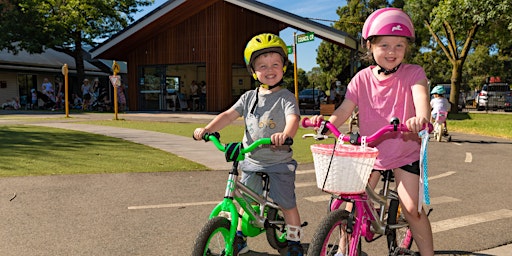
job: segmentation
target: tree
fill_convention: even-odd
[[[93,46],[128,26],[133,20],[132,15],[138,11],[137,6],[149,6],[155,0],[48,0],[44,1],[38,0],[5,0],[0,2],[0,28],[2,32],[0,36],[0,47],[16,53],[22,49],[32,53],[41,53],[46,49],[51,48],[62,51],[74,57],[77,66],[78,80],[82,82],[84,75],[83,46]]]
[[[472,44],[481,30],[486,31],[495,23],[499,20],[505,23],[508,30],[512,30],[512,23],[509,13],[512,7],[512,3],[508,1],[488,0],[484,1],[480,0],[441,0],[437,1],[427,0],[412,0],[406,1],[404,9],[412,15],[415,22],[415,27],[422,27],[418,24],[423,23],[429,31],[434,41],[427,40],[428,44],[439,46],[451,64],[451,89],[450,101],[452,105],[451,111],[456,113],[458,111],[457,106],[461,84],[463,67],[467,57],[472,49]]]
[[[351,50],[347,49],[342,46],[323,41],[320,45],[317,51],[317,62],[322,70],[326,74],[328,82],[338,80],[345,84],[349,82],[354,72],[351,69],[351,62],[359,56],[352,56]],[[346,5],[338,8],[336,12],[341,18],[333,24],[334,28],[345,32],[355,38],[359,39],[364,22],[369,15],[375,10],[381,8],[391,6],[387,0],[348,0]],[[398,1],[394,0],[393,6],[400,7],[403,5],[403,1]],[[370,63],[365,63],[363,64],[367,65]]]

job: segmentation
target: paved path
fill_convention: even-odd
[[[191,138],[163,133],[122,128],[82,124],[76,123],[76,121],[89,120],[112,120],[113,115],[99,114],[81,114],[73,115],[72,118],[62,118],[62,114],[58,115],[49,113],[36,115],[26,115],[22,113],[18,115],[2,116],[0,119],[0,125],[5,124],[27,124],[73,130],[86,132],[119,138],[157,148],[177,155],[202,164],[214,170],[226,170],[230,168],[230,164],[223,161],[222,153],[215,149],[213,144],[207,144],[200,147],[194,146],[194,142]],[[120,114],[118,118],[128,120],[166,121],[173,122],[191,122],[206,123],[215,116],[211,114],[197,114],[179,113],[175,114],[163,113],[131,113],[129,114]],[[512,256],[512,244],[511,244],[475,253],[474,255],[486,256],[487,255]]]

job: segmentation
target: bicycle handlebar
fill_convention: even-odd
[[[234,143],[230,143],[223,145],[220,141],[220,135],[217,131],[213,133],[205,133],[202,138],[205,142],[212,141],[217,148],[218,149],[226,154],[226,160],[228,161],[243,160],[245,154],[252,151],[261,145],[273,145],[271,139],[272,138],[261,138],[255,141],[246,147],[245,148],[241,142]],[[283,145],[293,145],[293,138],[286,138]]]
[[[320,134],[324,135],[328,130],[332,132],[335,136],[343,141],[349,142],[352,144],[361,144],[361,138],[359,134],[343,135],[333,124],[328,121],[321,119],[315,124],[313,123],[307,117],[302,120],[302,125],[304,128],[313,127],[319,128],[318,130]],[[367,136],[366,141],[369,143],[374,141],[384,134],[388,132],[397,131],[406,132],[410,132],[410,131],[405,124],[401,124],[398,118],[393,118],[390,125],[387,125],[383,127],[370,136]],[[432,124],[428,123],[428,127],[429,133],[433,130]]]

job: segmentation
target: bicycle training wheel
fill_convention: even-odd
[[[391,229],[387,236],[388,244],[390,255],[404,255],[403,253],[409,252],[413,242],[412,234],[410,230],[408,225],[404,226],[404,227],[396,229]],[[405,224],[406,222],[405,218],[402,213],[400,204],[398,200],[392,199],[389,206],[387,223],[388,225],[401,224]]]
[[[361,255],[361,243],[359,237],[347,232],[347,225],[349,221],[349,212],[345,210],[339,209],[329,213],[329,214],[324,217],[313,236],[309,247],[307,255],[330,256],[335,255],[339,250],[345,255]],[[351,247],[357,248],[355,252],[351,252]]]
[[[271,247],[277,250],[287,247],[288,243],[287,244],[286,233],[283,231],[274,227],[267,227],[266,232],[267,240]],[[268,221],[275,224],[279,227],[284,227],[285,223],[284,218],[281,212],[274,208],[268,208],[267,213],[267,217]]]
[[[225,255],[224,249],[225,249],[229,236],[231,222],[227,219],[222,217],[216,217],[211,219],[206,223],[198,234],[195,241],[192,254],[194,256],[221,255]]]
[[[436,141],[440,142],[442,138],[442,125],[436,122],[434,125],[434,137]]]

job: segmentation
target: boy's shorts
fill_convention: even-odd
[[[248,187],[257,193],[262,195],[263,187],[261,175],[257,175],[257,172],[264,172],[269,176],[270,184],[270,192],[269,197],[273,199],[273,201],[285,209],[291,209],[296,207],[295,182],[295,173],[297,166],[297,162],[294,160],[290,161],[291,162],[264,167],[245,161],[240,162],[240,166],[242,173],[241,182]]]

